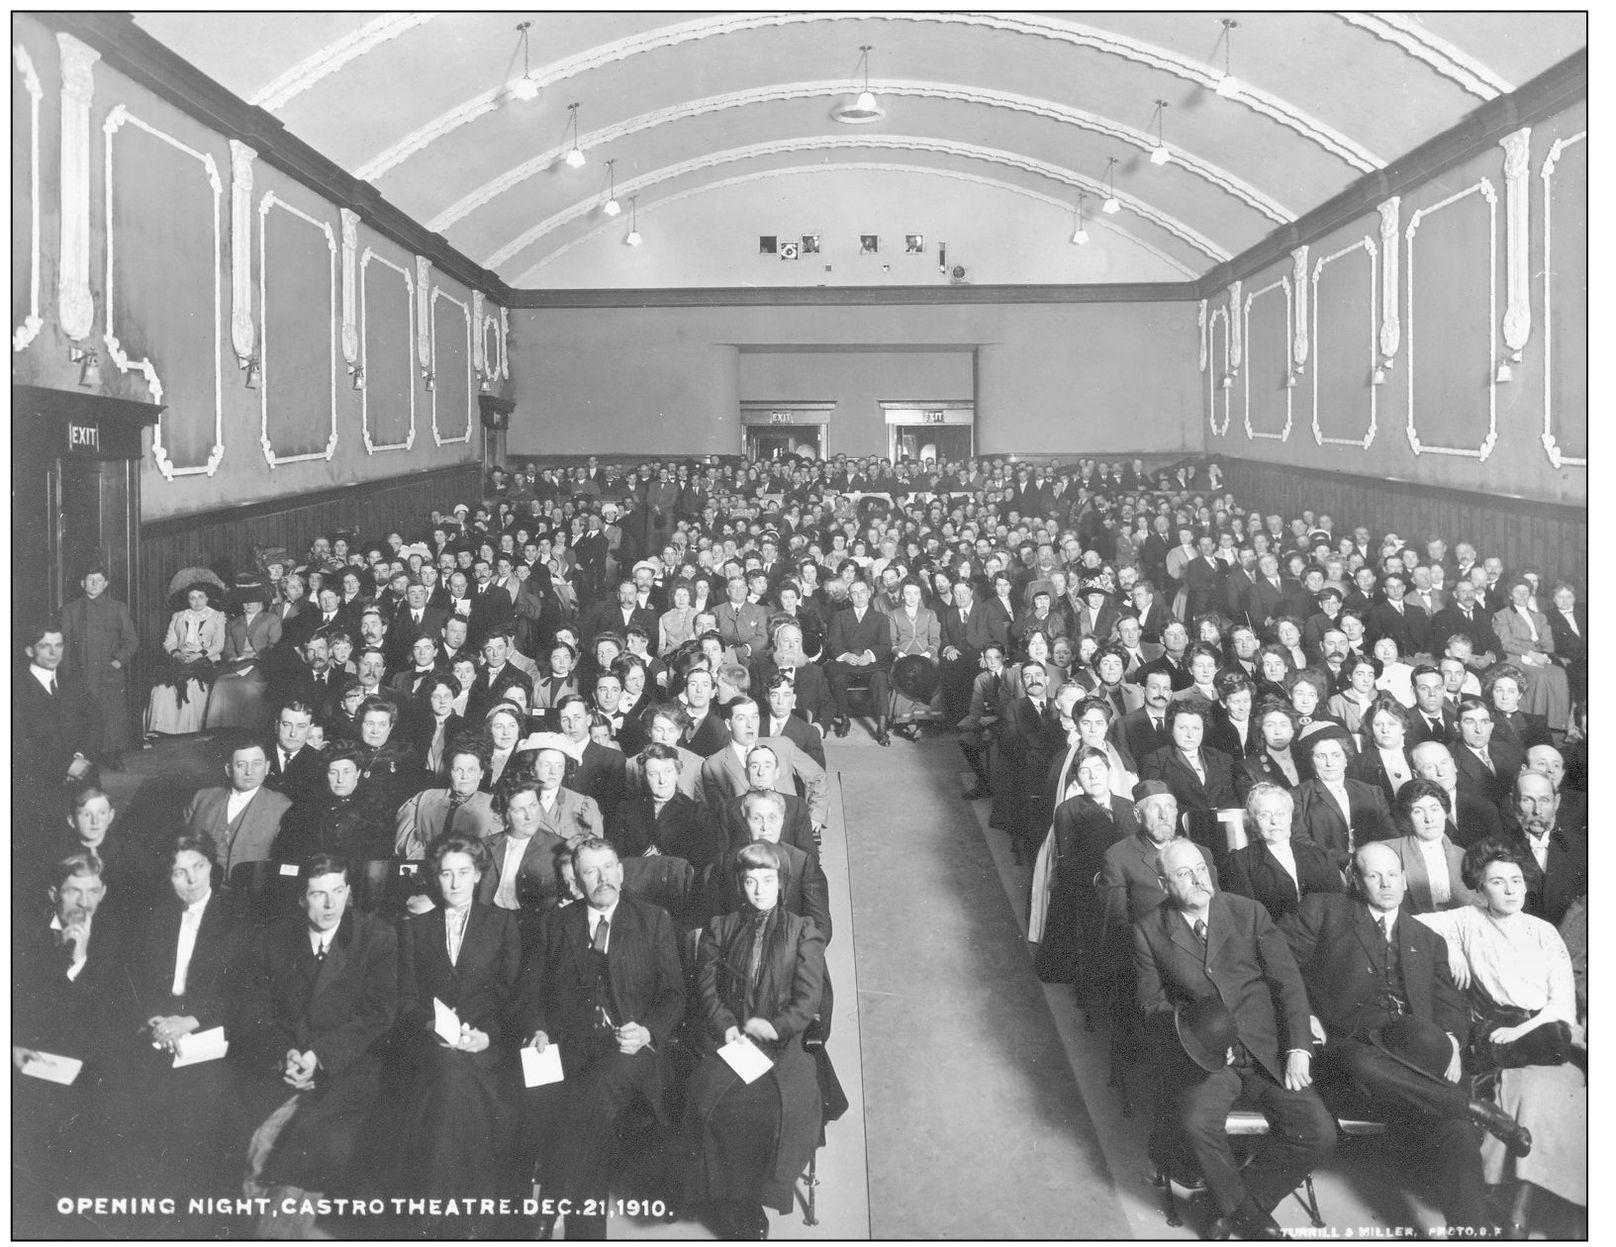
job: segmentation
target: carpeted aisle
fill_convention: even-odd
[[[1130,1238],[1099,1142],[998,874],[969,805],[959,798],[959,756],[945,737],[881,749],[857,733],[835,746],[829,764],[841,774],[855,930],[872,1235],[877,1238]]]

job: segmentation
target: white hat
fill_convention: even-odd
[[[554,750],[566,753],[569,739],[558,732],[535,732],[526,737],[517,747],[517,751],[538,750]]]

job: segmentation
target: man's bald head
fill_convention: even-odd
[[[1546,776],[1558,791],[1563,782],[1565,770],[1565,762],[1562,754],[1552,745],[1540,744],[1532,746],[1527,752],[1526,766],[1529,770]]]
[[[1456,787],[1457,769],[1451,751],[1442,742],[1426,741],[1415,747],[1411,752],[1411,760],[1416,776],[1436,782],[1451,794]]]

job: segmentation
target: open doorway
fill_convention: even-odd
[[[748,458],[769,461],[791,458],[806,459],[822,459],[827,456],[829,423],[836,403],[787,402],[770,404],[748,403],[742,405],[742,454]]]
[[[912,401],[881,402],[888,430],[890,457],[895,464],[905,460],[912,462],[931,461],[945,463],[966,459],[974,455],[974,407],[972,403],[955,400],[934,402]]]

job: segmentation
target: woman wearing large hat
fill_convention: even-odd
[[[223,582],[207,568],[192,568],[175,577],[170,586],[170,605],[173,611],[163,645],[167,658],[158,662],[146,717],[147,736],[195,733],[202,727],[208,688],[224,649],[225,617],[217,605],[222,599]]]

